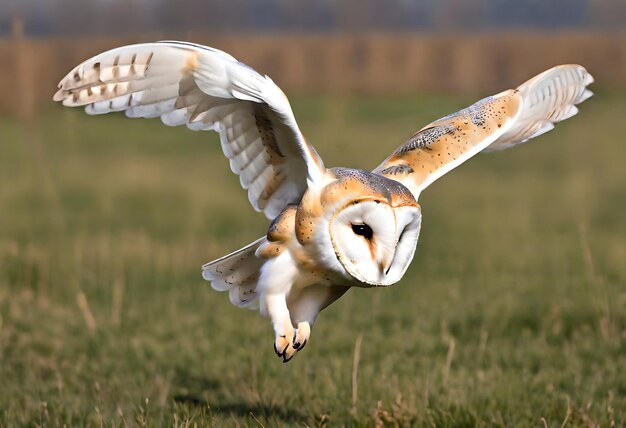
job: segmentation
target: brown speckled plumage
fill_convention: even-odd
[[[255,123],[262,141],[266,148],[277,155],[284,158],[285,157],[281,151],[278,145],[274,131],[273,123],[265,112],[263,108],[257,106],[254,110]]]
[[[479,145],[483,144],[488,137],[502,128],[503,124],[512,120],[520,106],[520,97],[518,92],[511,90],[496,97],[492,97],[482,100],[475,105],[433,122],[411,137],[374,171],[389,178],[398,180],[413,189],[420,188],[422,184],[427,182],[429,177],[448,164],[453,162]],[[402,173],[398,173],[398,168]]]

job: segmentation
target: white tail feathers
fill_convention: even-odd
[[[593,82],[593,78],[581,65],[562,65],[550,69],[529,80],[517,88],[522,98],[522,104],[513,126],[493,143],[484,150],[486,151],[501,150],[527,141],[553,129],[555,123],[569,118],[579,113],[576,105],[584,101],[594,94],[585,87]]]
[[[204,279],[211,282],[211,287],[218,291],[228,291],[231,303],[240,307],[246,307],[252,309],[256,308],[258,301],[256,289],[261,267],[266,260],[255,257],[255,252],[267,238],[263,237],[253,242],[245,247],[214,261],[205,264],[202,268],[202,274]]]

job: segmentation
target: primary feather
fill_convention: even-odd
[[[593,82],[593,78],[581,65],[561,65],[550,69],[529,80],[517,88],[522,99],[522,104],[518,115],[513,126],[493,143],[488,146],[484,151],[491,151],[505,149],[527,141],[553,129],[554,124],[576,115],[578,111],[577,105],[589,98],[594,94],[585,87]]]

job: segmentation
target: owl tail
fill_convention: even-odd
[[[211,282],[212,288],[218,291],[228,291],[231,302],[237,306],[255,309],[258,303],[256,288],[260,273],[261,266],[264,264],[265,260],[254,256],[257,249],[267,239],[263,237],[230,254],[206,264],[202,268],[202,274],[204,279]]]

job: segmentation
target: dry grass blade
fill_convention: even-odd
[[[76,296],[76,301],[78,306],[80,310],[86,325],[89,331],[93,333],[97,330],[97,324],[89,305],[86,295],[83,291],[79,291]]]
[[[449,375],[454,354],[455,346],[456,346],[454,338],[451,338],[449,344],[446,360],[445,366],[443,372],[443,387],[447,386],[448,382]]]
[[[356,338],[353,356],[352,375],[352,406],[351,411],[352,415],[356,417],[357,413],[358,389],[358,369],[360,357],[361,346],[363,337],[362,332]]]

